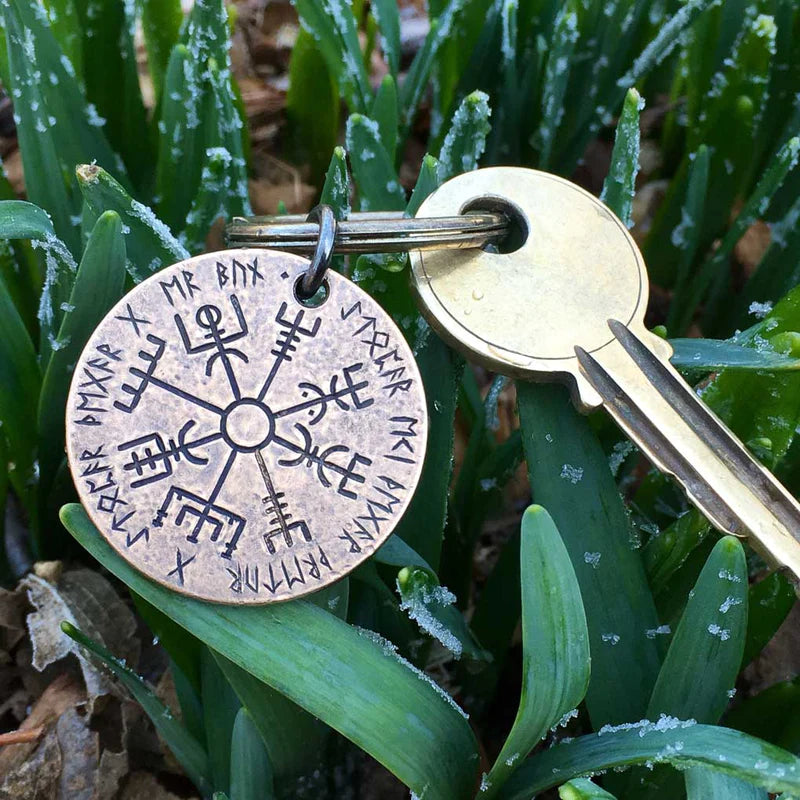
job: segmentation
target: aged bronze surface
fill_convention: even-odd
[[[93,334],[76,366],[67,406],[67,452],[75,484],[89,515],[114,548],[139,571],[172,589],[207,600],[229,603],[263,603],[299,597],[333,582],[371,555],[390,534],[410,501],[420,475],[427,437],[425,396],[414,358],[401,333],[377,302],[345,278],[330,271],[325,278],[326,300],[313,308],[298,297],[296,288],[310,262],[298,256],[266,250],[245,249],[204,255],[171,266],[134,288],[106,317]]]
[[[690,498],[720,530],[744,536],[749,530],[757,546],[772,564],[800,576],[800,505],[702,402],[670,364],[671,346],[644,328],[649,282],[639,249],[619,219],[594,196],[562,178],[528,169],[499,167],[473,171],[446,182],[423,203],[417,216],[425,218],[451,217],[468,211],[501,211],[517,224],[520,248],[506,253],[483,250],[416,251],[411,254],[414,284],[423,311],[433,328],[456,348],[494,371],[532,380],[562,380],[570,386],[577,406],[585,412],[602,404],[659,469],[678,478]]]

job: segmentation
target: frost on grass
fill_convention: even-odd
[[[723,568],[719,571],[718,576],[721,579],[726,580],[733,583],[741,583],[741,577],[733,573],[728,570]]]
[[[615,633],[602,633],[601,636],[601,640],[605,643],[607,643],[613,646],[617,645],[620,640],[620,636]]]
[[[415,676],[428,685],[447,703],[465,719],[469,719],[469,715],[457,704],[453,698],[428,675],[416,667],[398,653],[396,646],[379,634],[367,629],[354,626],[359,635],[370,640],[379,646],[385,655],[392,657],[415,674]]]
[[[707,628],[708,633],[719,638],[723,642],[730,639],[730,630],[722,628],[722,627],[715,623],[710,623]]]
[[[459,106],[454,114],[439,155],[439,175],[443,180],[460,173],[475,170],[484,151],[487,137],[490,129],[489,119],[491,115],[487,94],[476,90],[466,97]]]
[[[597,736],[601,737],[605,735],[626,731],[637,731],[640,738],[656,733],[663,733],[692,727],[697,724],[695,719],[682,720],[662,713],[656,722],[645,719],[635,722],[612,725],[605,725],[598,731]]]
[[[574,466],[566,463],[562,465],[560,476],[563,479],[568,481],[573,484],[580,482],[584,473],[584,468]]]
[[[667,635],[671,634],[671,628],[668,624],[664,624],[652,629],[647,629],[645,632],[646,637],[649,639],[654,639],[660,635]]]
[[[574,708],[566,712],[550,729],[551,732],[555,732],[560,728],[564,727],[573,719],[578,717],[579,713],[578,709]],[[507,762],[510,766],[513,761],[512,759],[511,763]],[[517,758],[520,754],[515,754]]]
[[[627,439],[616,443],[613,448],[611,453],[608,458],[609,467],[613,475],[616,477],[619,470],[626,458],[637,450],[636,446]]]
[[[590,565],[595,569],[597,569],[602,555],[600,552],[588,552],[588,551],[584,553],[584,562]]]
[[[759,302],[753,301],[748,308],[748,313],[754,316],[758,319],[763,319],[772,311],[773,305],[771,301],[763,302]]]
[[[38,310],[38,319],[53,349],[57,349],[65,344],[57,342],[54,335],[58,327],[58,311],[63,312],[62,304],[56,298],[68,294],[77,270],[77,265],[72,255],[60,239],[49,233],[44,239],[31,240],[31,247],[44,251],[45,265],[45,277]]]
[[[403,599],[399,607],[408,614],[409,618],[415,621],[423,631],[434,637],[458,659],[463,654],[463,645],[456,635],[436,616],[436,612],[453,605],[456,601],[456,597],[448,588],[441,586],[430,587],[418,582],[414,585],[404,590],[398,578],[397,583],[397,591]]]
[[[743,599],[740,597],[728,596],[726,597],[726,598],[720,606],[719,609],[720,613],[725,614],[733,607],[739,605],[743,604]]]

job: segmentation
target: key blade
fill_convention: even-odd
[[[736,437],[697,396],[669,363],[646,344],[646,339],[654,336],[642,328],[641,336],[617,320],[610,320],[609,325],[616,338],[611,344],[592,353],[575,348],[582,376],[602,398],[604,405],[622,428],[660,470],[674,476],[682,486],[690,499],[719,530],[736,535],[752,535],[754,546],[774,568],[787,568],[800,581],[800,505],[766,468],[756,461]]]

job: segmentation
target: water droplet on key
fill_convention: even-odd
[[[477,301],[480,301],[484,296],[484,291],[478,288],[474,288],[472,292],[472,298]]]

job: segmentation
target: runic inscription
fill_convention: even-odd
[[[321,305],[303,305],[294,290],[308,263],[302,258],[263,251],[243,250],[207,255],[171,266],[134,289],[110,312],[92,336],[76,366],[68,403],[68,455],[76,487],[92,520],[123,557],[152,578],[176,590],[210,600],[234,603],[262,603],[302,596],[336,580],[374,552],[392,532],[411,499],[421,471],[427,437],[426,404],[414,358],[401,333],[377,303],[340,275],[328,275],[328,297]]]

